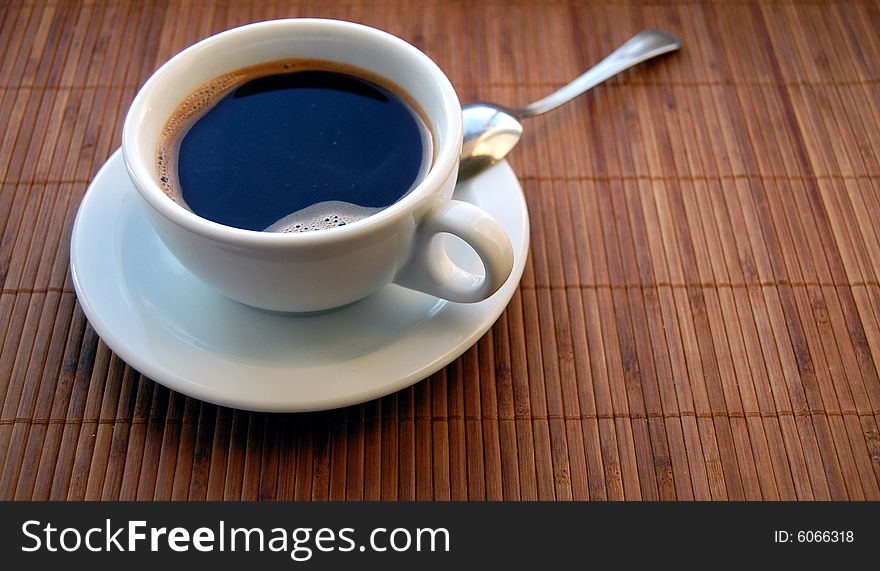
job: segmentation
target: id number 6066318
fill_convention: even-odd
[[[796,531],[776,530],[774,533],[774,543],[852,543],[855,541],[854,532],[851,530],[800,530]]]

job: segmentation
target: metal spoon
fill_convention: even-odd
[[[680,48],[680,41],[666,31],[650,29],[637,34],[591,69],[567,85],[538,101],[517,109],[506,108],[496,104],[479,102],[463,105],[464,137],[458,180],[464,180],[491,166],[506,156],[520,140],[523,130],[521,119],[540,115],[556,108],[612,77],[641,62]]]

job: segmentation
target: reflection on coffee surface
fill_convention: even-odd
[[[303,232],[344,225],[383,210],[410,192],[430,169],[433,151],[430,132],[416,110],[381,80],[354,69],[327,62],[299,60],[284,60],[247,68],[219,77],[198,89],[179,106],[166,125],[157,153],[158,176],[164,192],[199,216],[229,226],[256,231]]]

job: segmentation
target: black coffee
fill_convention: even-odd
[[[299,232],[339,226],[356,221],[390,206],[413,189],[430,167],[432,152],[431,135],[419,115],[398,94],[366,75],[314,62],[282,61],[245,69],[217,79],[199,89],[178,108],[169,122],[157,155],[160,181],[167,194],[201,217],[232,227],[258,231]]]

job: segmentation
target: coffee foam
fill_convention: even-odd
[[[216,78],[204,84],[184,99],[168,120],[160,136],[156,154],[156,169],[159,185],[165,194],[179,204],[191,211],[183,197],[178,180],[176,159],[180,143],[192,125],[212,108],[214,104],[236,88],[256,78],[274,74],[318,70],[343,73],[355,76],[386,88],[405,101],[430,131],[430,124],[425,113],[409,94],[385,78],[353,66],[324,60],[304,59],[284,59],[240,69]],[[368,207],[337,201],[327,201],[315,204],[288,215],[266,228],[265,232],[298,233],[347,225],[385,209]],[[414,187],[424,178],[436,158],[436,149],[433,143],[434,133],[423,131],[423,147],[430,156],[424,161]]]
[[[286,216],[264,230],[268,232],[299,233],[341,226],[363,219],[384,209],[380,207],[366,207],[339,201],[327,201],[317,203]]]
[[[178,190],[176,157],[180,141],[192,125],[205,113],[210,109],[213,104],[246,80],[245,69],[219,77],[204,85],[189,95],[176,109],[166,124],[161,134],[157,151],[156,164],[160,187],[167,195],[180,204],[187,206],[181,194]]]

